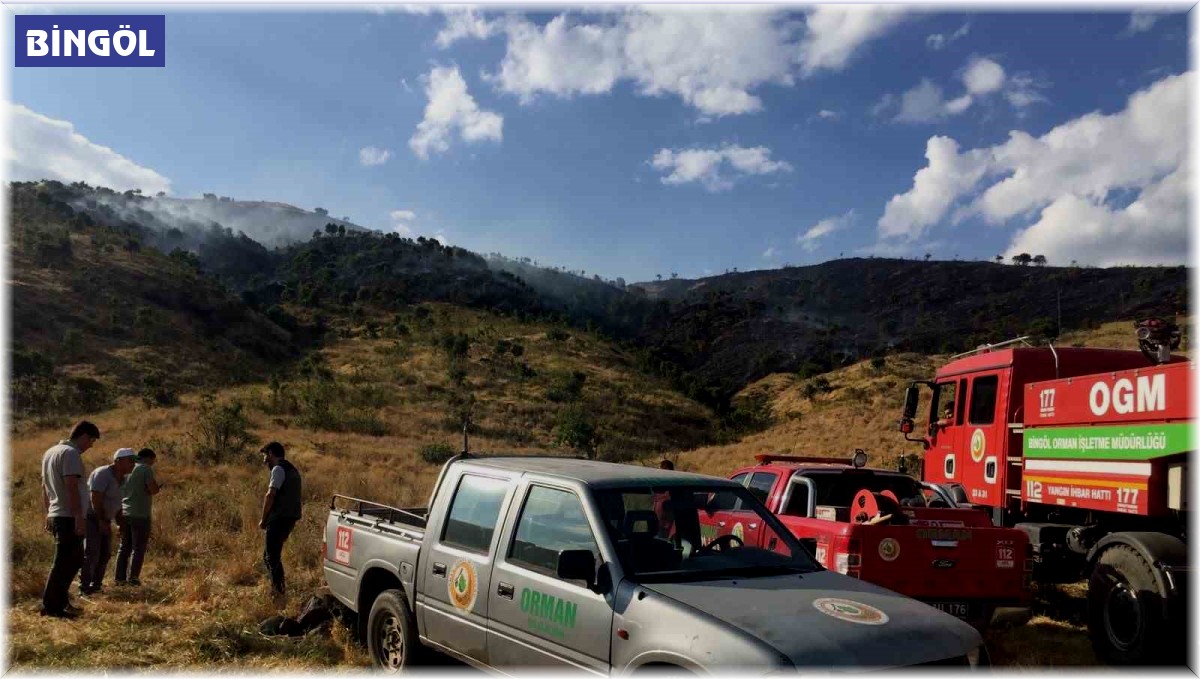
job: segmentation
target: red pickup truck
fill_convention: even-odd
[[[1024,623],[1030,616],[1032,555],[1027,535],[1022,530],[994,527],[985,511],[955,507],[953,499],[939,489],[898,472],[863,467],[866,455],[859,453],[851,464],[833,463],[827,458],[756,455],[757,465],[736,470],[729,478],[740,482],[788,527],[826,568],[871,582],[923,601],[983,629],[995,621]],[[772,548],[771,544],[757,545],[764,537],[751,512],[735,507],[713,507],[702,519],[710,533],[732,533],[744,544]]]

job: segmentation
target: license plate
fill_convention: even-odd
[[[966,618],[968,615],[968,604],[964,602],[935,602],[930,605],[942,611],[960,618]]]

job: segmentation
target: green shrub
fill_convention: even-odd
[[[374,411],[386,401],[386,395],[381,388],[369,385],[347,386],[330,379],[316,379],[303,382],[279,385],[277,400],[290,408],[287,412],[294,412],[297,416],[297,425],[312,429],[335,432],[349,432],[381,437],[389,432],[388,427]]]
[[[195,461],[201,464],[215,464],[248,461],[252,454],[249,448],[258,442],[258,438],[250,432],[250,422],[244,411],[242,403],[237,401],[222,404],[218,404],[212,395],[204,395],[201,401],[197,422],[193,431],[189,436],[192,441],[192,454]]]
[[[143,376],[141,394],[143,402],[147,407],[169,407],[179,404],[178,392],[168,376],[164,372],[156,370]]]
[[[582,406],[573,406],[563,409],[559,414],[554,431],[555,441],[557,445],[569,447],[577,453],[585,456],[590,459],[595,458],[597,439],[597,429]]]
[[[547,332],[547,338],[553,341],[560,342],[564,342],[570,338],[570,334],[559,328],[554,328]]]
[[[769,396],[764,392],[755,392],[737,400],[733,405],[732,409],[723,419],[722,423],[732,434],[743,435],[763,430],[774,424],[774,417]]]
[[[574,372],[557,376],[545,393],[547,400],[558,403],[568,403],[578,401],[582,395],[582,390],[587,377],[586,373],[575,371]]]
[[[422,446],[419,452],[422,459],[426,462],[432,464],[443,464],[458,452],[451,446],[443,442],[438,442]]]

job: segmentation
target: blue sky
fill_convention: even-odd
[[[98,177],[166,188],[171,195],[196,196],[203,192],[324,208],[364,226],[439,237],[478,252],[496,251],[633,282],[676,271],[684,278],[875,253],[975,260],[1037,247],[1055,263],[1185,262],[1188,240],[1186,139],[1154,136],[1185,125],[1176,92],[1188,88],[1188,20],[1181,14],[932,13],[881,12],[848,18],[836,8],[722,15],[710,11],[516,14],[512,11],[377,11],[168,12],[166,69],[13,69],[9,53],[17,173],[67,174],[84,164]],[[73,163],[53,165],[54,120],[87,139]],[[1014,130],[1028,135],[1029,144],[1009,142]],[[452,26],[463,26],[464,37],[447,41]]]

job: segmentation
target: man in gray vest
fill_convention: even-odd
[[[285,457],[285,448],[278,442],[272,441],[261,448],[264,463],[270,470],[269,488],[264,498],[259,527],[265,530],[264,564],[271,578],[276,607],[283,608],[286,603],[285,575],[282,560],[282,549],[301,514],[302,497],[301,474]]]
[[[96,593],[102,589],[102,582],[112,551],[112,523],[115,519],[119,526],[124,524],[122,509],[123,492],[122,484],[135,466],[136,454],[132,448],[120,448],[114,454],[112,464],[98,467],[91,474],[88,481],[89,496],[87,510],[87,530],[84,548],[84,562],[80,577],[80,591],[84,594]]]
[[[69,604],[69,586],[82,566],[83,558],[82,539],[86,532],[86,516],[82,498],[84,493],[82,453],[87,451],[101,436],[98,427],[89,421],[81,421],[73,428],[69,439],[61,441],[47,450],[43,457],[41,470],[44,504],[47,514],[47,529],[55,537],[55,551],[53,564],[43,591],[41,615],[71,618],[78,616],[79,610]]]

